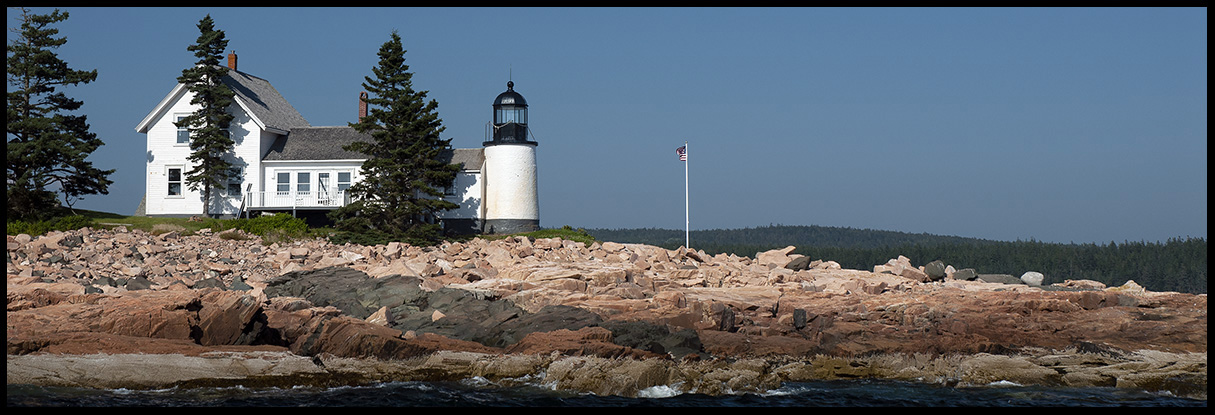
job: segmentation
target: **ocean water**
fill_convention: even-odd
[[[659,386],[643,390],[638,397],[601,396],[557,390],[539,385],[501,386],[477,379],[459,382],[390,382],[361,386],[326,388],[301,387],[289,388],[252,388],[238,387],[147,390],[114,390],[8,385],[8,407],[104,407],[108,406],[207,407],[277,406],[284,407],[310,406],[321,407],[1104,407],[1127,406],[1152,407],[1207,407],[1206,401],[1172,396],[1168,394],[1113,388],[1053,388],[1002,383],[976,387],[955,387],[886,380],[860,380],[787,383],[766,393],[749,393],[720,396],[678,392],[678,387]]]

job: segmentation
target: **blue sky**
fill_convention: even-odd
[[[75,69],[98,69],[96,82],[67,89],[69,96],[83,101],[92,131],[107,143],[90,158],[100,168],[117,169],[108,195],[87,196],[77,207],[132,215],[143,194],[145,137],[133,128],[174,86],[176,77],[196,60],[186,49],[198,36],[197,22],[209,13],[239,57],[239,70],[269,80],[313,126],[345,125],[356,117],[359,86],[377,62],[376,52],[395,29],[402,37],[415,88],[438,102],[446,137],[459,149],[481,146],[493,100],[510,79],[530,105],[530,126],[537,142],[542,227],[684,229],[684,167],[674,149],[689,142],[688,187],[691,230],[783,225],[819,225],[1009,240],[1060,242],[1158,241],[1207,235],[1207,24],[1206,8],[101,8],[64,8],[71,18],[56,25],[69,42],[56,51]],[[8,8],[8,28],[16,27],[18,12]]]

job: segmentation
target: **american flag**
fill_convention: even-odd
[[[679,156],[679,160],[682,161],[687,161],[686,146],[682,146],[678,148],[677,149],[677,153]]]

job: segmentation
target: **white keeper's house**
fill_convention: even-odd
[[[226,185],[207,209],[209,217],[238,217],[277,212],[316,218],[351,201],[345,190],[360,180],[365,154],[343,150],[343,146],[354,141],[371,141],[371,137],[346,126],[311,126],[267,80],[237,70],[235,53],[228,55],[228,74],[223,80],[235,93],[234,104],[228,109],[235,117],[228,130],[235,144],[229,160],[234,165]],[[444,230],[462,233],[515,233],[539,229],[536,158],[536,142],[528,139],[527,102],[513,88],[513,82],[507,82],[507,89],[493,101],[492,130],[480,148],[444,150],[443,160],[463,166],[451,188],[445,189],[446,198],[460,207],[440,214]],[[184,180],[190,166],[189,132],[173,123],[199,109],[190,103],[193,94],[180,82],[138,124],[135,130],[146,135],[146,193],[135,215],[181,217],[203,214],[202,192],[190,190]],[[358,117],[366,116],[365,95],[359,94]]]

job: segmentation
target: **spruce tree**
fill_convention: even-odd
[[[7,211],[9,219],[46,219],[60,210],[54,187],[63,195],[64,201],[69,207],[83,195],[108,194],[109,176],[115,170],[102,170],[94,167],[86,158],[104,143],[90,129],[85,115],[71,115],[65,113],[81,109],[83,102],[69,98],[56,87],[90,83],[97,78],[97,70],[83,71],[70,69],[52,50],[66,43],[66,38],[54,37],[59,31],[49,26],[67,19],[68,13],[57,10],[47,15],[36,15],[23,8],[20,29],[11,30],[17,35],[8,43],[7,55],[8,85],[12,88],[7,95]]]
[[[227,129],[234,116],[226,110],[233,102],[234,92],[222,81],[230,69],[220,64],[228,43],[222,30],[216,30],[212,19],[208,14],[197,24],[200,34],[195,44],[187,47],[198,59],[195,66],[184,70],[178,81],[186,85],[188,90],[194,94],[191,103],[199,106],[198,110],[174,124],[189,129],[191,154],[187,158],[193,167],[184,176],[189,189],[202,191],[203,215],[207,217],[215,190],[226,185],[231,166],[226,156],[232,153],[234,142]]]
[[[358,132],[370,135],[371,142],[357,142],[343,147],[349,151],[356,151],[369,156],[361,168],[363,180],[348,188],[354,202],[330,214],[340,230],[379,233],[391,239],[417,244],[433,243],[439,239],[439,225],[435,224],[437,213],[459,206],[443,199],[443,188],[451,186],[460,166],[444,162],[438,157],[452,140],[439,138],[443,128],[437,113],[438,103],[433,100],[426,102],[427,91],[414,91],[400,36],[394,30],[390,40],[382,45],[378,53],[378,66],[372,69],[374,77],[367,76],[362,86],[369,94],[367,100],[369,113],[358,122],[348,124]]]

